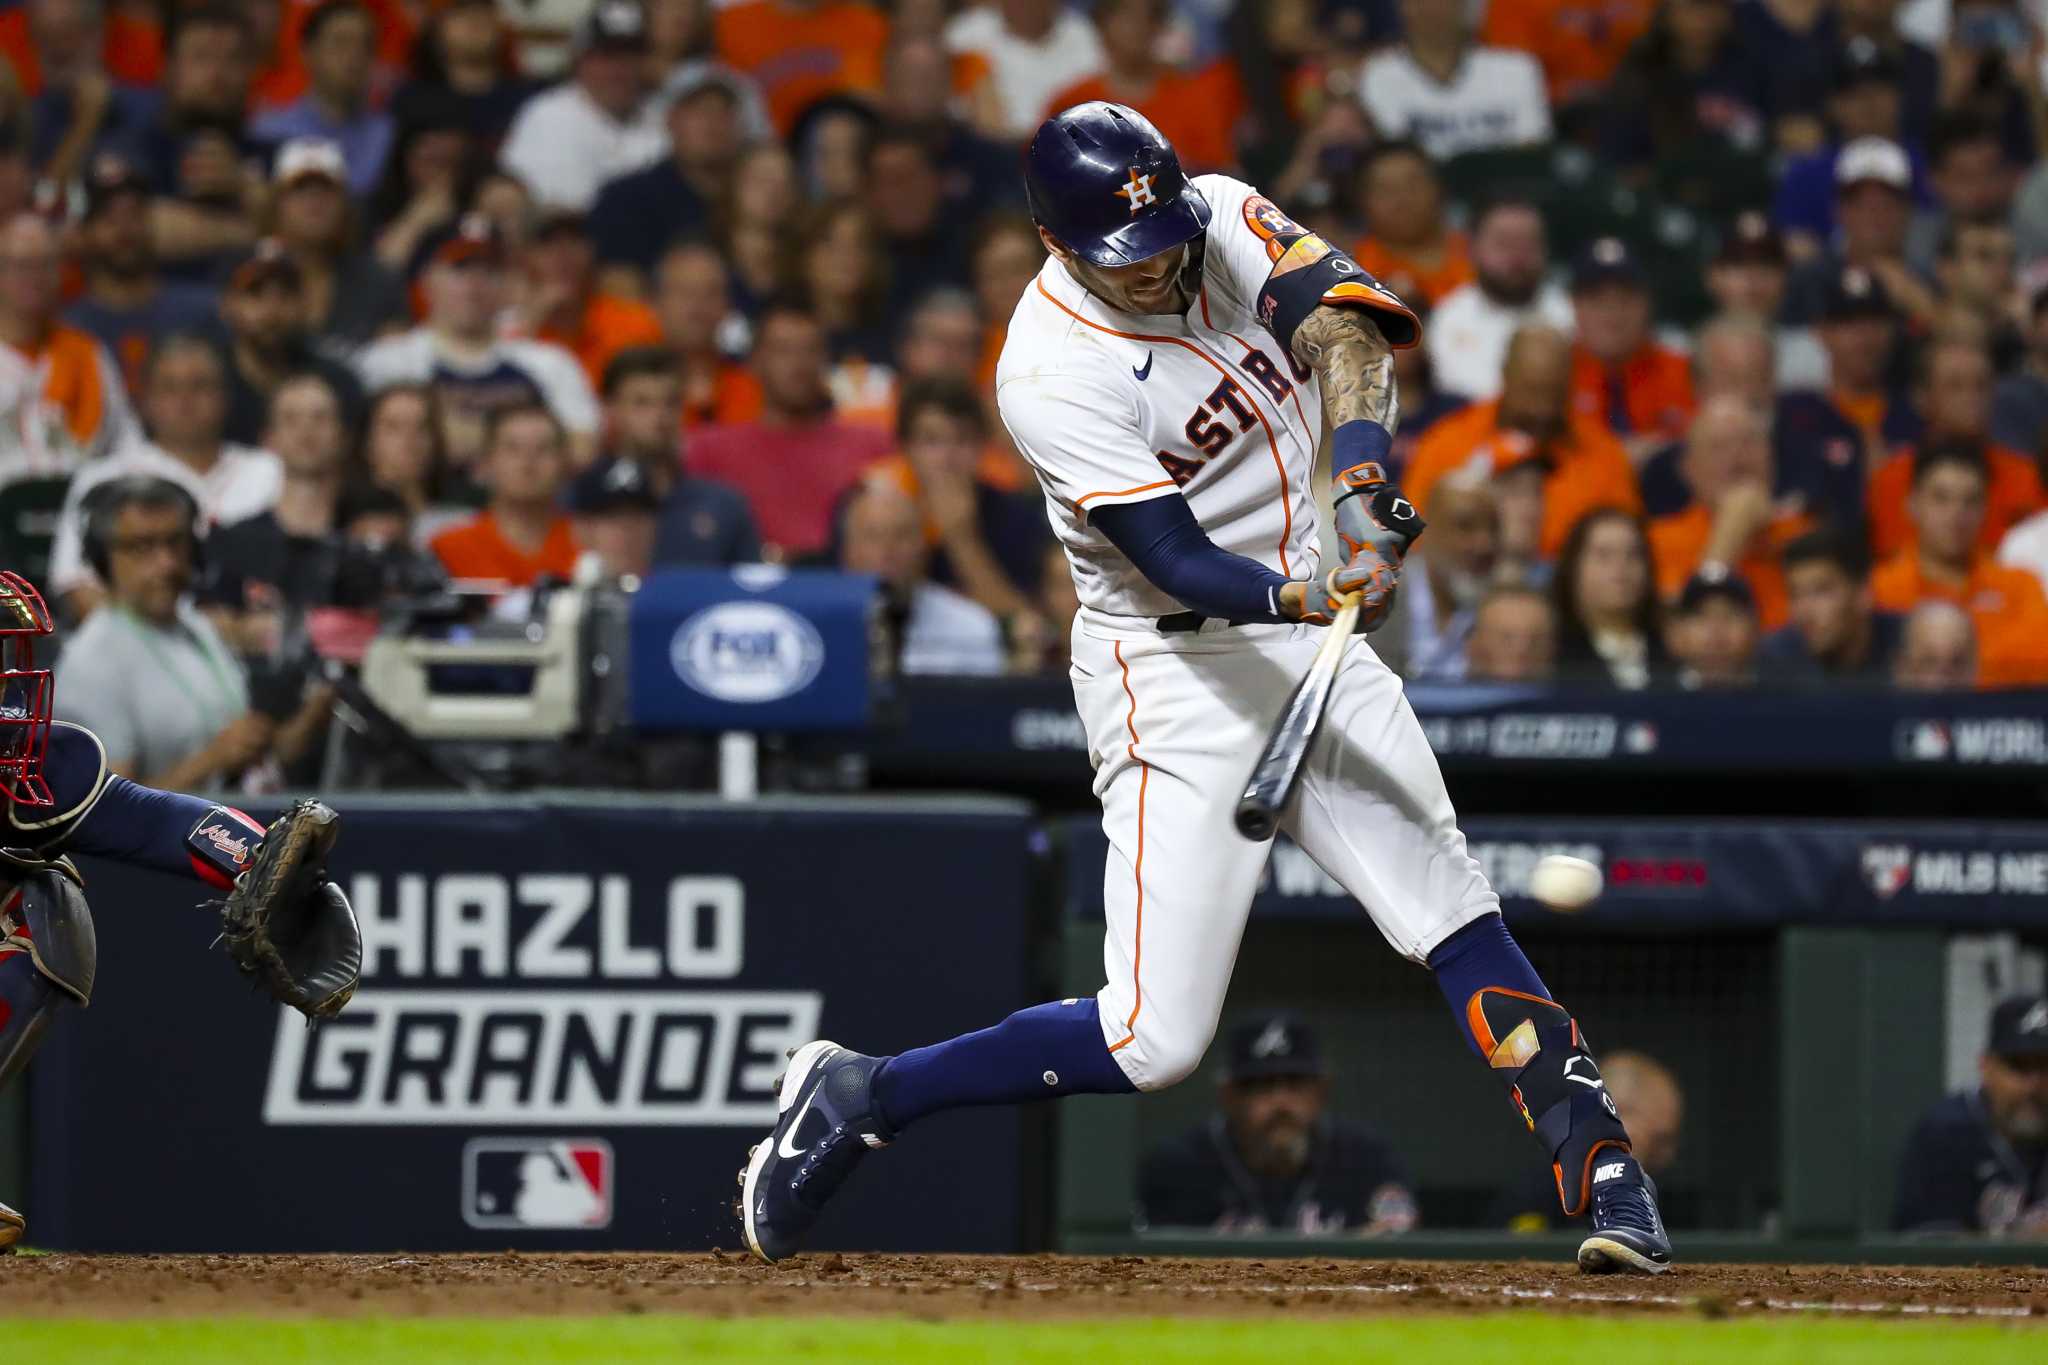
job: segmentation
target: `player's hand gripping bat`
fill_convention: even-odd
[[[1345,654],[1355,634],[1355,624],[1363,603],[1360,593],[1347,594],[1327,630],[1318,651],[1302,681],[1297,685],[1258,758],[1235,811],[1235,827],[1248,840],[1263,841],[1273,837],[1279,815],[1296,787],[1304,760],[1316,733]]]

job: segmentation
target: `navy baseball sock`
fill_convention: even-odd
[[[1040,1005],[1016,1012],[995,1026],[901,1054],[887,1061],[874,1076],[873,1094],[885,1122],[897,1131],[922,1116],[949,1108],[1039,1100],[1080,1093],[1129,1093],[1135,1089],[1106,1046],[1094,997]]]
[[[1442,942],[1430,955],[1427,963],[1471,1044],[1483,1057],[1486,1052],[1472,1032],[1469,1017],[1469,1003],[1478,992],[1488,988],[1505,988],[1549,1000],[1553,998],[1497,913],[1491,913],[1463,927]]]

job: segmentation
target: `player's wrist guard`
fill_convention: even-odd
[[[1355,558],[1364,547],[1371,546],[1392,564],[1399,565],[1410,546],[1426,528],[1426,523],[1400,489],[1388,481],[1381,464],[1368,460],[1343,469],[1335,476],[1334,525],[1348,558]]]
[[[1551,1159],[1563,1212],[1579,1215],[1588,1208],[1596,1154],[1605,1149],[1629,1150],[1629,1137],[1576,1021],[1555,1002],[1508,988],[1489,987],[1476,992],[1467,1004],[1467,1024],[1487,1063],[1502,1077],[1518,1110]]]

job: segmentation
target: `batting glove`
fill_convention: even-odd
[[[1357,629],[1367,633],[1382,624],[1394,603],[1400,567],[1409,547],[1427,525],[1397,487],[1388,482],[1380,464],[1365,462],[1341,471],[1335,479],[1334,525],[1348,559],[1325,577],[1322,611],[1305,617],[1327,625],[1350,593],[1361,594],[1362,604]]]

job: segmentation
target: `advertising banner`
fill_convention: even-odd
[[[316,1028],[250,992],[210,943],[216,930],[192,883],[95,863],[86,868],[102,957],[92,1007],[63,1014],[31,1071],[31,1194],[38,1244],[76,1249],[205,1251],[740,1246],[731,1210],[747,1148],[769,1129],[785,1049],[824,1035],[863,1051],[891,1052],[983,1025],[1041,996],[1028,976],[1027,900],[1037,876],[1027,809],[1003,801],[789,801],[741,805],[564,797],[412,806],[348,800],[333,872],[355,903],[366,935],[364,984],[343,1015]],[[987,1109],[933,1119],[865,1169],[821,1230],[818,1246],[1017,1250],[1025,1199],[1021,1146],[1028,1115]]]

